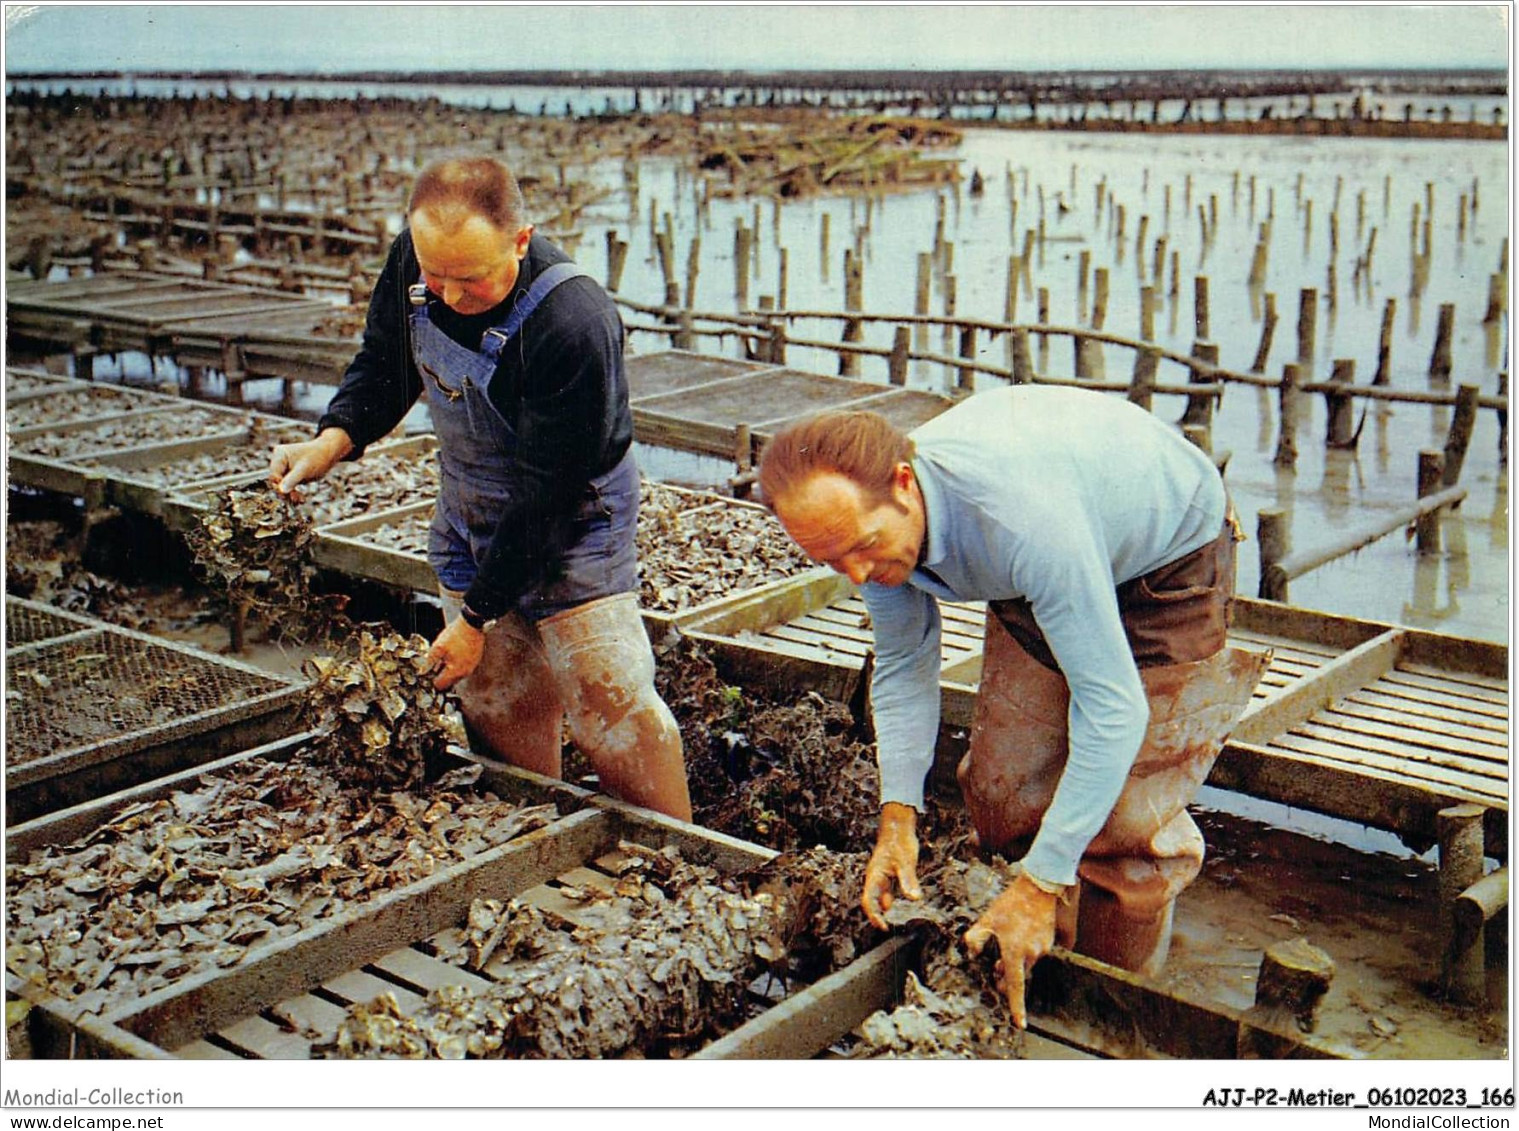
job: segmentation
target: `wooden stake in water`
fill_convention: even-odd
[[[1490,277],[1488,303],[1483,320],[1483,324],[1493,324],[1501,319],[1507,308],[1507,277],[1503,274],[1494,273]]]
[[[1261,336],[1251,369],[1252,373],[1264,374],[1278,319],[1274,292],[1267,292],[1264,296],[1264,310]]]
[[[959,338],[959,355],[962,359],[973,360],[976,352],[975,343],[976,331],[973,325],[966,324],[960,327]],[[962,391],[974,391],[974,370],[966,366],[960,366],[957,373],[957,388]]]
[[[1300,309],[1297,329],[1298,343],[1298,363],[1311,373],[1316,344],[1317,308],[1318,296],[1317,289],[1305,288],[1300,291]]]
[[[1258,511],[1256,539],[1259,557],[1259,572],[1258,595],[1260,599],[1282,602],[1287,600],[1289,579],[1278,563],[1287,556],[1290,547],[1288,512],[1279,508],[1264,508]]]
[[[1385,302],[1379,337],[1377,369],[1373,379],[1372,385],[1387,385],[1390,381],[1390,365],[1391,349],[1396,310],[1396,298],[1388,298]]]
[[[1209,394],[1189,395],[1180,423],[1184,425],[1197,425],[1211,428],[1215,398]],[[1215,343],[1199,340],[1194,343],[1191,354],[1196,361],[1215,368],[1219,360],[1219,346]],[[1189,384],[1209,384],[1216,380],[1211,370],[1205,371],[1197,365],[1189,366]]]
[[[1016,321],[1019,292],[1019,279],[1022,272],[1022,266],[1017,256],[1010,256],[1008,262],[1004,316],[1004,321],[1010,324]]]
[[[1417,486],[1418,497],[1423,498],[1441,489],[1444,471],[1444,451],[1433,449],[1424,449],[1418,453]],[[1415,522],[1416,548],[1421,553],[1438,553],[1441,548],[1441,515],[1437,509],[1418,517]]]
[[[889,360],[889,382],[894,385],[905,385],[907,380],[910,348],[910,332],[907,326],[897,326],[894,331],[892,351]]]
[[[701,239],[699,234],[693,236],[688,247],[688,253],[686,267],[685,306],[688,310],[694,307],[700,264]]]
[[[1012,357],[1011,367],[1012,371],[1011,382],[1016,385],[1029,384],[1035,380],[1035,371],[1029,344],[1029,331],[1025,328],[1019,327],[1011,331],[1010,342]]]
[[[1209,281],[1207,277],[1199,275],[1194,278],[1194,321],[1196,336],[1201,339],[1210,339]]]
[[[846,248],[844,253],[845,311],[856,312],[862,310],[862,264],[851,249]],[[859,354],[840,352],[839,375],[852,377],[859,376]],[[846,343],[858,343],[863,337],[862,322],[858,319],[851,318],[845,320],[842,340]]]
[[[1279,409],[1280,417],[1277,447],[1273,461],[1276,466],[1286,469],[1294,468],[1297,460],[1296,431],[1298,418],[1299,388],[1302,378],[1302,369],[1297,363],[1288,363],[1284,367],[1279,390]],[[1261,553],[1266,554],[1264,545]]]
[[[1354,447],[1358,438],[1354,425],[1354,398],[1348,393],[1332,391],[1325,393],[1327,423],[1326,446],[1332,449],[1345,449]],[[1329,384],[1349,387],[1354,381],[1355,359],[1334,359]]]
[[[737,304],[740,309],[746,309],[749,304],[750,255],[753,242],[753,234],[741,218],[736,220],[734,265],[735,273],[735,292]]]
[[[1463,930],[1457,917],[1462,895],[1483,879],[1485,848],[1483,821],[1485,809],[1477,804],[1460,804],[1440,810],[1436,815],[1436,830],[1439,846],[1438,893],[1440,905],[1440,936],[1442,940],[1439,985],[1443,995],[1460,1005],[1481,1005],[1487,997],[1485,921],[1472,930]],[[1434,539],[1438,542],[1437,518]]]
[[[1160,352],[1156,347],[1135,351],[1135,358],[1127,398],[1131,402],[1147,410],[1151,409],[1154,389],[1160,360]]]
[[[1452,348],[1455,308],[1453,303],[1440,304],[1437,323],[1436,339],[1429,366],[1429,379],[1431,384],[1444,385],[1449,383],[1452,370]]]
[[[1259,288],[1264,285],[1267,271],[1268,253],[1268,247],[1264,240],[1258,240],[1255,246],[1253,254],[1247,282],[1250,287]]]
[[[929,300],[933,258],[931,253],[919,253],[917,257],[917,270],[914,305],[914,313],[921,316],[929,314]]]
[[[608,259],[607,290],[614,293],[619,290],[621,277],[629,248],[628,242],[619,239],[613,229],[607,233]]]
[[[1460,476],[1475,424],[1478,409],[1479,389],[1477,385],[1463,384],[1458,387],[1452,419],[1444,451],[1444,467],[1442,475],[1442,485],[1448,487],[1456,485]]]

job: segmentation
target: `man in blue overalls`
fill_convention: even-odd
[[[564,712],[576,744],[590,758],[607,793],[688,820],[691,808],[678,728],[653,686],[654,661],[637,607],[635,535],[639,493],[622,351],[623,328],[614,304],[600,287],[525,220],[520,190],[508,168],[490,157],[455,157],[436,161],[420,173],[407,207],[409,226],[395,241],[374,291],[361,346],[311,441],[277,446],[271,457],[270,482],[286,494],[386,435],[424,395],[440,446],[441,488],[430,535],[429,558],[439,578],[447,623],[432,647],[440,688],[458,685],[466,719],[497,756],[523,768],[558,777]]]

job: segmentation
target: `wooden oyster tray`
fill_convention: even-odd
[[[304,684],[235,661],[19,598],[6,597],[8,725],[5,756],[6,824],[11,825],[131,786],[294,731]],[[70,719],[82,719],[94,729],[77,733],[55,726],[58,704],[67,701]]]

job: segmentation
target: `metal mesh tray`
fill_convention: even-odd
[[[155,408],[151,411],[130,412],[84,426],[61,424],[54,428],[25,430],[12,438],[11,451],[13,455],[23,455],[69,462],[84,456],[135,448],[196,436],[208,437],[221,433],[237,432],[247,427],[247,419],[222,411],[186,405]]]
[[[256,712],[273,695],[287,695],[295,685],[267,674],[132,633],[102,628],[89,635],[62,639],[12,651],[8,656],[6,765],[8,780],[44,763],[55,765],[65,759],[91,761],[137,749],[169,735],[182,736],[228,718]]]
[[[5,600],[5,648],[9,649],[59,637],[95,627],[90,620],[43,604],[9,596]]]
[[[7,429],[27,429],[41,426],[114,415],[139,409],[164,407],[164,402],[145,393],[120,387],[87,385],[75,388],[62,388],[45,396],[34,397],[7,406],[5,417]]]
[[[14,405],[28,399],[48,396],[63,390],[81,387],[83,383],[74,379],[31,369],[6,368],[4,372],[4,393],[7,406]]]

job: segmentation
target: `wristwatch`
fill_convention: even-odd
[[[461,606],[460,613],[461,618],[469,625],[478,631],[485,632],[494,623],[496,618],[487,618],[477,613],[466,604]]]

